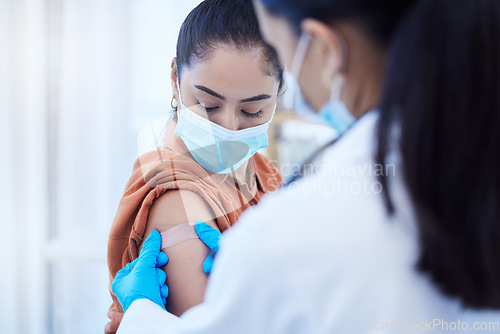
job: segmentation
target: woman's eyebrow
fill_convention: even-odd
[[[222,100],[226,100],[226,98],[220,94],[215,92],[212,90],[204,86],[199,85],[195,85],[194,87],[200,90],[217,98]]]
[[[225,97],[218,93],[204,86],[200,85],[195,85],[194,87],[200,90],[217,98],[225,101],[226,99]],[[240,103],[244,103],[258,101],[268,99],[272,98],[271,97],[271,96],[267,94],[262,94],[241,100]]]
[[[268,99],[272,98],[271,97],[270,95],[265,94],[261,94],[256,96],[255,96],[241,100],[240,103],[252,102],[257,101]]]

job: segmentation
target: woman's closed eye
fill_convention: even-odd
[[[247,117],[252,118],[256,118],[261,117],[264,111],[262,110],[259,111],[255,113],[251,113],[244,111],[246,110],[241,110],[242,114]]]
[[[216,111],[219,107],[206,107],[204,106],[205,111],[210,112]]]
[[[264,111],[263,110],[259,110],[259,111],[254,113],[248,112],[242,109],[241,112],[245,117],[252,118],[257,118],[261,117]],[[198,101],[197,100],[197,104],[204,108],[207,113],[210,113],[215,111],[219,109],[219,107],[218,106],[210,107]]]
[[[210,107],[209,107],[202,103],[198,101],[196,101],[197,105],[200,105],[203,109],[204,107],[205,111],[209,113],[210,112],[216,111],[219,107],[218,106]]]

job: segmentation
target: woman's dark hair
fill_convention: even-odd
[[[180,30],[177,43],[177,64],[179,77],[184,67],[190,67],[199,60],[209,57],[214,50],[222,44],[228,44],[238,49],[245,50],[255,48],[261,48],[264,61],[264,69],[267,75],[276,77],[280,84],[280,90],[283,82],[283,72],[277,55],[274,49],[265,43],[260,32],[259,26],[253,5],[251,0],[205,0],[191,11],[183,23]]]
[[[392,45],[385,87],[380,106],[379,141],[378,162],[386,161],[394,139],[390,134],[395,124],[400,130],[399,145],[402,155],[405,180],[414,204],[419,224],[421,251],[418,267],[431,275],[442,291],[449,295],[460,298],[466,306],[481,308],[500,308],[500,69],[500,0],[420,0],[408,19],[404,21]],[[388,178],[382,177],[388,209],[394,211],[387,188]]]
[[[260,0],[271,13],[284,17],[300,32],[300,24],[304,18],[314,18],[325,22],[348,21],[364,28],[366,35],[389,50],[388,70],[380,107],[378,163],[385,164],[393,146],[394,125],[400,127],[400,142],[405,180],[417,214],[421,253],[417,266],[422,272],[429,273],[433,280],[446,295],[460,298],[465,306],[479,308],[500,308],[500,54],[500,0]],[[387,176],[380,176],[389,213],[394,213]]]

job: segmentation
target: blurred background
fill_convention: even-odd
[[[1,268],[0,283],[0,334],[102,333],[107,320],[106,314],[111,301],[108,290],[109,279],[106,263],[106,248],[108,233],[119,201],[137,155],[137,135],[143,127],[169,112],[171,96],[170,63],[175,54],[175,46],[179,28],[186,15],[201,1],[191,0],[0,0],[0,185],[0,227],[4,238],[0,243]],[[279,110],[270,133],[271,144],[266,153],[286,177],[313,149],[336,135],[322,126],[306,124]]]

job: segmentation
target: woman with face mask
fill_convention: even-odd
[[[219,333],[371,333],[375,332],[462,333],[500,333],[500,179],[498,168],[500,145],[500,3],[496,0],[254,0],[264,37],[278,52],[282,63],[295,81],[296,110],[307,117],[327,122],[343,134],[337,142],[323,150],[323,162],[315,174],[304,176],[263,200],[258,207],[245,214],[236,228],[227,234],[216,259],[205,301],[181,318],[174,317],[149,300],[137,297],[125,315],[122,333],[214,334]],[[132,287],[134,278],[124,274]],[[121,296],[127,289],[118,289]]]
[[[245,209],[259,202],[263,194],[275,190],[282,181],[279,173],[269,160],[256,152],[268,146],[267,130],[274,114],[283,81],[282,72],[276,53],[262,40],[252,3],[248,0],[206,0],[191,12],[181,27],[177,45],[177,57],[173,60],[171,78],[174,95],[172,99],[173,115],[165,126],[163,141],[157,149],[141,155],[135,164],[133,174],[127,186],[110,233],[108,259],[111,279],[118,270],[136,258],[141,249],[143,240],[155,229],[163,233],[163,250],[171,259],[166,269],[170,291],[167,309],[177,315],[202,301],[208,276],[201,267],[210,250],[197,238],[193,225],[200,220],[222,232],[231,227]],[[109,313],[112,322],[105,328],[107,333],[115,332],[122,314],[122,309],[113,295],[114,302]]]

